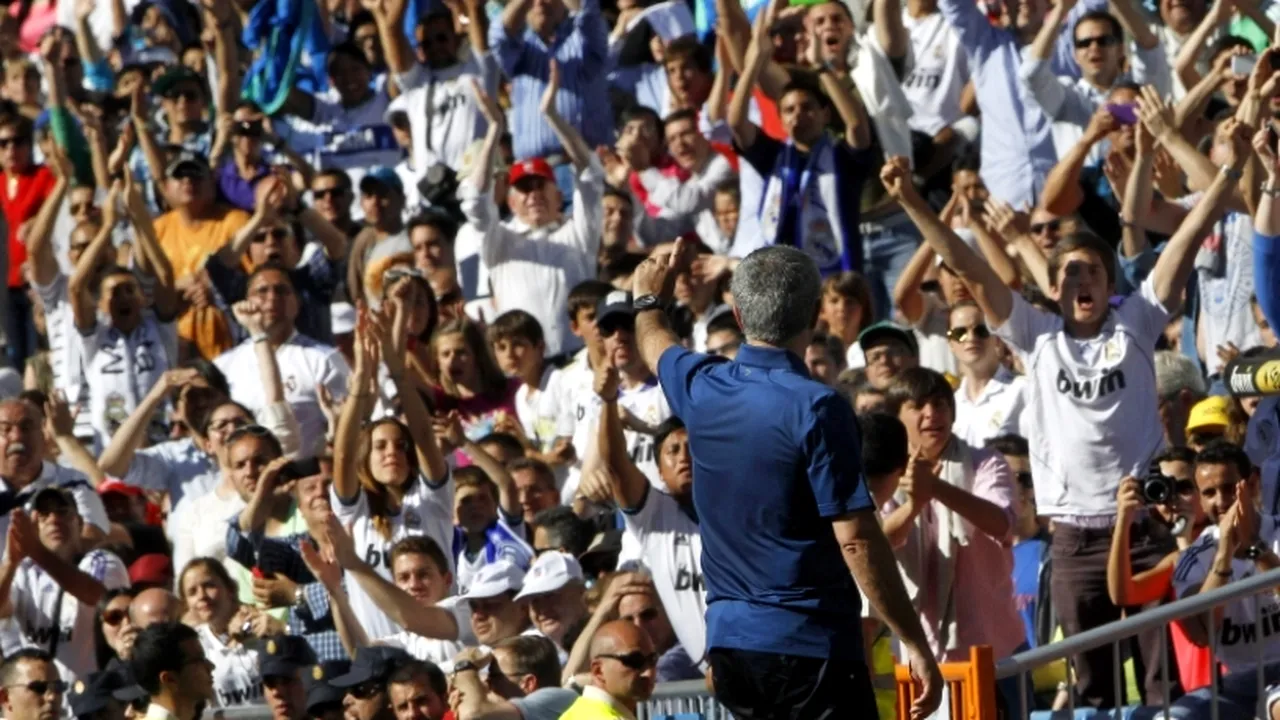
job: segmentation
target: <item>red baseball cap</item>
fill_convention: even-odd
[[[143,489],[124,483],[120,480],[112,479],[104,482],[99,486],[98,492],[101,496],[110,493],[119,493],[128,496],[139,496],[143,494]]]
[[[133,585],[144,584],[156,584],[163,585],[171,582],[173,571],[171,560],[167,555],[159,553],[151,553],[142,556],[135,560],[129,567],[130,580]]]
[[[542,158],[534,158],[514,163],[510,169],[508,181],[511,185],[526,177],[540,177],[552,182],[555,182],[555,175],[549,163]]]

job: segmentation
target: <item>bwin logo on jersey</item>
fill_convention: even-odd
[[[366,564],[375,568],[381,566],[390,569],[389,552],[385,553],[380,551],[374,544],[368,544],[364,559]]]
[[[693,590],[699,592],[703,592],[703,576],[699,573],[690,570],[686,568],[680,568],[677,572],[675,587],[677,591]]]
[[[1070,395],[1078,400],[1091,400],[1095,398],[1102,398],[1118,390],[1123,390],[1126,386],[1125,378],[1122,370],[1117,368],[1103,371],[1098,377],[1081,381],[1074,381],[1065,370],[1060,370],[1057,379],[1057,390],[1064,395]]]
[[[27,633],[30,638],[32,643],[42,646],[50,645],[53,641],[55,634],[59,635],[59,644],[65,644],[70,643],[72,636],[72,628],[48,627],[40,627],[38,628],[29,628]]]

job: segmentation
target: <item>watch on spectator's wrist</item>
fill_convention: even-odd
[[[1233,167],[1229,165],[1222,165],[1221,170],[1222,174],[1226,176],[1229,180],[1236,181],[1240,180],[1242,177],[1242,170]]]
[[[258,333],[252,335],[250,339],[252,343],[264,342],[268,341],[268,336],[264,333]]]
[[[470,660],[465,659],[459,661],[454,664],[453,673],[455,675],[461,672],[470,671],[478,671],[478,668],[476,664]]]
[[[306,607],[306,597],[303,585],[300,585],[295,588],[294,595],[294,602],[293,604],[295,608],[301,609]]]
[[[1248,560],[1255,561],[1265,554],[1266,554],[1268,550],[1266,545],[1260,541],[1256,541],[1245,550],[1245,556]]]
[[[664,304],[659,296],[652,294],[646,294],[635,298],[633,301],[633,308],[637,313],[650,310],[664,310]]]

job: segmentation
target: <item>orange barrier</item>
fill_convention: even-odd
[[[956,720],[995,720],[997,714],[994,660],[992,649],[988,646],[975,646],[970,649],[970,659],[966,662],[941,663],[942,674],[950,689],[951,719]],[[895,670],[897,685],[897,707],[899,720],[909,720],[911,703],[916,693],[916,689],[906,666],[896,665]]]

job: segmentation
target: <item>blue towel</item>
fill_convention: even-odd
[[[287,99],[290,89],[295,87],[307,93],[318,94],[328,90],[326,59],[330,46],[313,0],[275,0],[255,5],[242,32],[242,43],[251,50],[261,50],[244,79],[242,95],[260,105],[267,114],[274,114]]]
[[[715,0],[694,0],[695,22],[695,27],[698,38],[703,41],[710,35],[714,33],[717,16],[715,4]],[[757,13],[768,5],[768,0],[739,0],[744,8],[749,20],[754,22]]]

